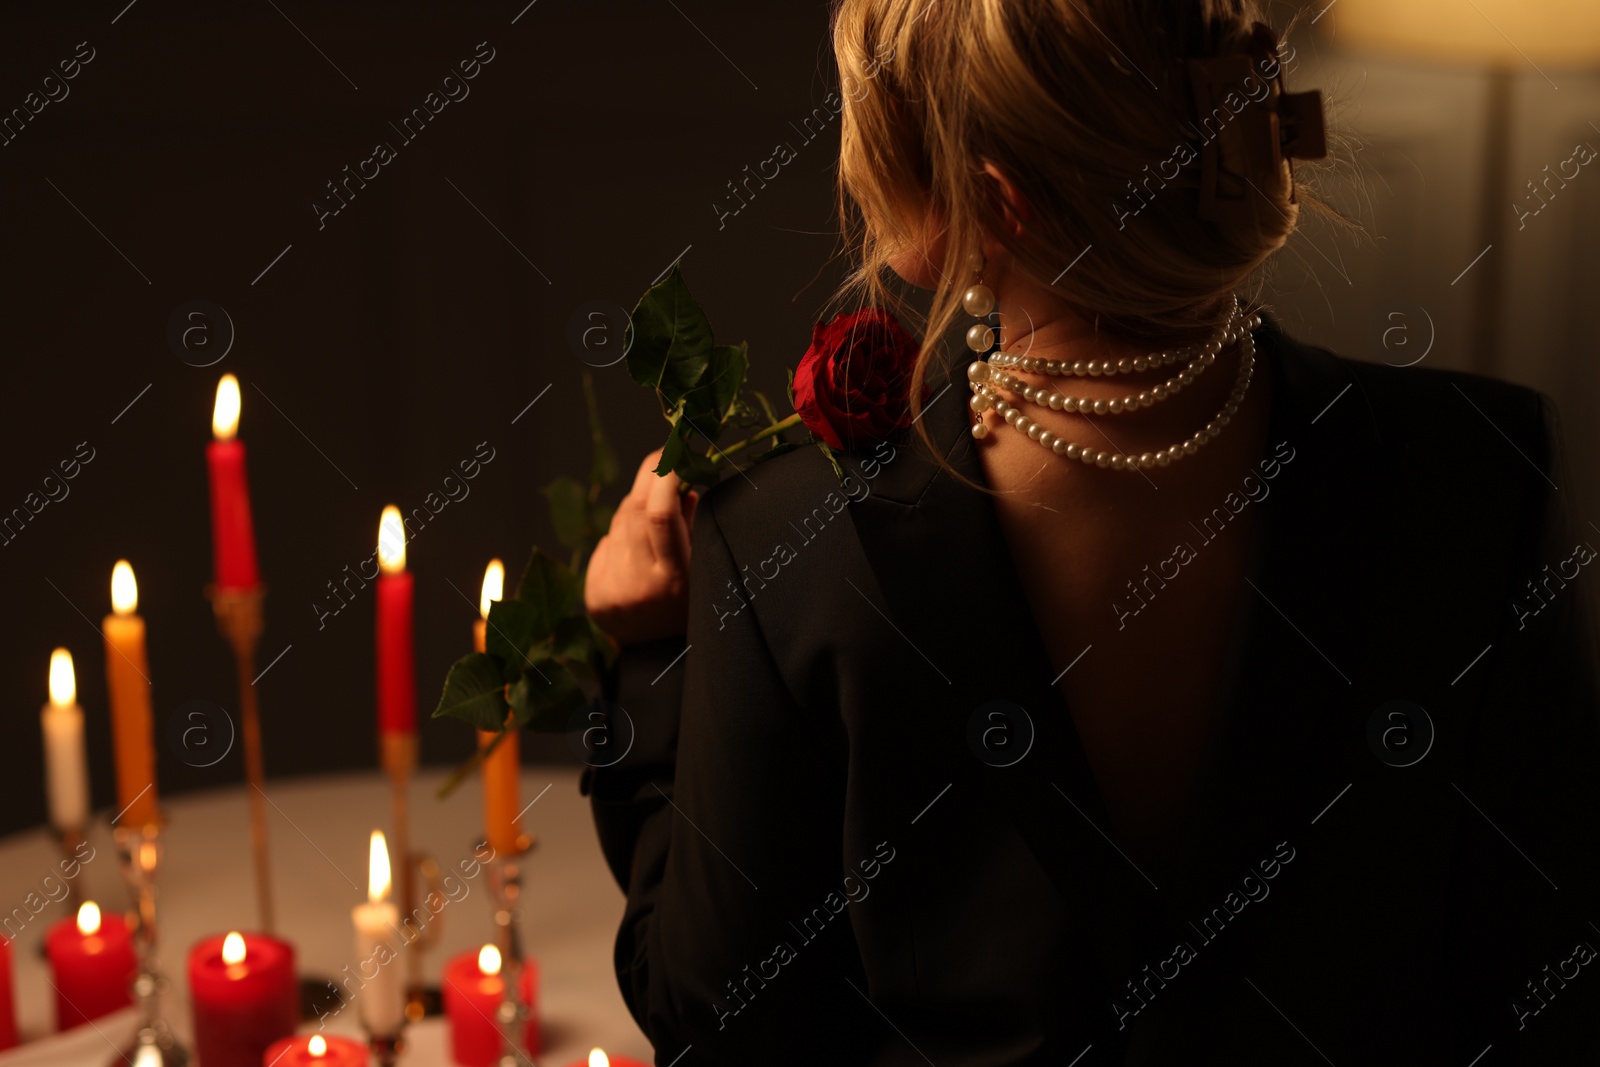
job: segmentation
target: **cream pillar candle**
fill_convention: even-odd
[[[84,715],[76,700],[75,679],[71,654],[63,647],[52,652],[49,676],[49,701],[41,711],[50,822],[60,831],[82,830],[88,822],[89,795],[84,736]]]
[[[363,984],[355,995],[362,1024],[370,1033],[383,1036],[399,1035],[405,1022],[405,974],[396,945],[398,915],[396,906],[387,900],[391,883],[391,872],[384,834],[375,830],[371,835],[369,855],[369,901],[354,908],[352,918],[355,929],[356,967]]]

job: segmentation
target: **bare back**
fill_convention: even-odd
[[[1271,401],[1266,358],[1258,353],[1254,380],[1232,422],[1197,455],[1141,473],[1094,468],[1053,456],[1004,425],[980,444],[979,453],[1003,532],[1044,645],[1057,670],[1065,670],[1059,683],[1114,826],[1102,827],[1142,869],[1162,868],[1175,849],[1200,757],[1216,721],[1230,621],[1241,593],[1254,509],[1247,507],[1208,541],[1195,526],[1253,473],[1266,450]],[[1165,445],[1158,427],[1135,427],[1140,417],[1094,419],[1047,411],[1058,418],[1045,424],[1079,442],[1100,441],[1097,424],[1128,453]],[[1203,397],[1196,397],[1194,426],[1206,422]]]

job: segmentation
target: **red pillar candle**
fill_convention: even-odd
[[[350,1039],[331,1035],[313,1034],[289,1037],[279,1041],[269,1047],[263,1055],[260,1067],[367,1067],[369,1060],[368,1045]]]
[[[242,935],[236,932],[202,939],[189,951],[188,966],[196,1056],[205,1067],[261,1067],[263,1054],[272,1043],[293,1034],[298,1022],[298,989],[293,945],[260,933]]]
[[[15,1014],[14,987],[11,942],[9,938],[0,936],[0,1051],[13,1047],[18,1043],[18,1035]]]
[[[446,964],[442,989],[443,1004],[450,1028],[450,1041],[453,1060],[462,1067],[491,1067],[499,1061],[501,1053],[501,1036],[495,1020],[504,996],[504,981],[500,973],[501,957],[495,946],[487,945],[479,950],[470,950],[452,958]],[[541,1053],[542,1036],[538,1013],[536,960],[524,959],[519,985],[523,1003],[528,1006],[529,1015],[522,1037],[524,1050],[531,1057]]]
[[[591,1050],[587,1059],[583,1061],[576,1061],[569,1067],[648,1067],[650,1066],[634,1059],[619,1056],[613,1057],[608,1055],[602,1049],[596,1048]]]
[[[56,996],[56,1029],[61,1032],[132,1004],[132,986],[138,967],[129,926],[120,915],[103,913],[93,901],[85,901],[76,917],[58,921],[46,934],[46,952],[49,959]]]
[[[405,530],[398,509],[391,505],[383,510],[379,531],[378,554],[381,573],[377,581],[376,660],[376,684],[379,729],[384,734],[409,734],[415,731],[416,707],[413,643],[413,580],[405,565]]]
[[[210,485],[215,583],[219,589],[250,589],[260,584],[246,475],[244,445],[235,438],[240,412],[240,396],[237,379],[229,373],[218,384],[213,421],[214,440],[206,446]]]

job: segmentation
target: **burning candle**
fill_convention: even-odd
[[[137,584],[129,562],[120,559],[114,567],[111,584],[112,613],[103,619],[109,696],[121,825],[141,828],[158,818],[150,684],[148,678],[144,620],[137,613]]]
[[[15,1014],[13,969],[10,938],[0,937],[0,1050],[11,1048],[19,1042]]]
[[[286,1038],[269,1047],[263,1055],[260,1067],[355,1067],[367,1067],[370,1055],[367,1045],[342,1037],[313,1034]]]
[[[462,1067],[492,1067],[501,1056],[501,1033],[496,1021],[505,990],[501,954],[495,946],[486,944],[480,949],[461,953],[447,962],[443,976],[442,994],[444,1009],[450,1025],[451,1050],[454,1061]],[[537,967],[533,959],[524,960],[519,986],[522,1001],[528,1008],[528,1019],[522,1035],[523,1049],[530,1057],[540,1055],[542,1038],[537,1007]]]
[[[623,1057],[609,1057],[601,1048],[593,1048],[586,1061],[576,1061],[569,1067],[649,1067],[639,1061]]]
[[[369,900],[353,908],[352,917],[355,930],[356,969],[362,982],[356,995],[361,1021],[371,1034],[390,1037],[401,1033],[405,1018],[405,976],[395,944],[397,908],[387,900],[390,891],[391,873],[385,838],[381,831],[374,830],[370,838],[369,857]]]
[[[197,1059],[207,1067],[261,1067],[263,1052],[275,1042],[293,1033],[298,1023],[298,993],[294,950],[291,944],[260,933],[242,934],[236,931],[199,940],[189,954],[188,971]]]
[[[260,584],[246,475],[244,446],[236,438],[241,406],[238,380],[229,373],[219,381],[213,415],[214,440],[206,446],[210,481],[215,583],[219,589],[251,589]]]
[[[87,823],[89,806],[83,711],[76,703],[75,678],[71,653],[63,647],[52,652],[48,680],[49,700],[41,713],[50,821],[60,831],[81,831]]]
[[[518,820],[519,805],[518,778],[520,770],[519,736],[513,727],[482,763],[482,777],[486,838],[497,854],[512,855],[518,851],[520,831]],[[474,625],[475,650],[482,653],[486,647],[487,618],[492,603],[503,598],[504,568],[500,559],[493,559],[486,569],[480,597],[480,618]],[[496,731],[481,731],[477,734],[480,749],[486,748],[498,735]]]
[[[130,928],[121,915],[104,915],[93,901],[82,903],[75,918],[63,919],[52,926],[46,934],[45,945],[56,995],[56,1030],[66,1030],[130,1005],[137,964]]]
[[[380,733],[410,735],[415,732],[416,707],[413,644],[413,578],[406,568],[406,532],[398,509],[392,505],[383,508],[379,527],[378,552],[380,571],[376,590],[377,702]]]

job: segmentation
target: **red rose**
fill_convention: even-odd
[[[911,374],[920,345],[885,309],[870,307],[815,325],[811,344],[796,369],[793,384],[795,409],[810,432],[833,449],[848,449],[876,443],[909,426],[911,419],[909,400]]]

